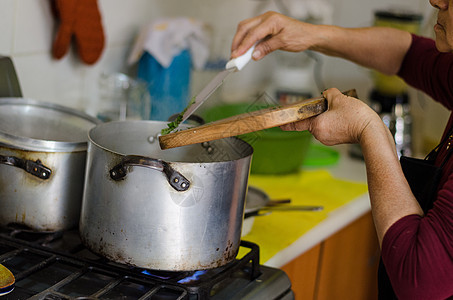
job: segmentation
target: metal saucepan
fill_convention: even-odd
[[[268,215],[273,211],[319,211],[323,209],[323,206],[319,206],[293,205],[284,205],[291,202],[291,199],[271,200],[266,192],[260,189],[252,186],[248,186],[248,190],[246,198],[246,204],[241,236],[247,235],[251,230],[253,226],[255,216],[264,216]]]
[[[236,257],[239,247],[250,164],[253,150],[249,144],[237,138],[228,138],[204,144],[198,144],[167,150],[161,150],[156,137],[162,128],[167,128],[166,122],[150,121],[118,121],[98,125],[89,131],[89,138],[85,187],[80,223],[80,232],[83,243],[93,251],[114,261],[151,269],[177,271],[207,269],[221,266],[231,261]]]
[[[292,201],[289,199],[275,200],[271,200],[268,195],[262,190],[249,185],[246,200],[245,217],[264,215],[266,215],[271,211],[319,211],[323,209],[323,206],[297,205],[286,206],[281,204],[289,203]]]
[[[29,99],[17,98],[0,98],[0,226],[7,226],[12,225],[31,230],[51,232],[69,229],[77,226],[79,219],[83,189],[87,143],[87,131],[101,121],[79,111],[58,105]]]

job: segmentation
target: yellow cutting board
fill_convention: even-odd
[[[271,199],[291,199],[291,205],[320,205],[325,208],[321,211],[273,211],[270,215],[255,217],[252,229],[248,234],[242,237],[243,240],[256,243],[260,248],[260,263],[264,263],[282,250],[289,246],[307,232],[325,219],[333,211],[367,192],[367,184],[347,181],[335,178],[327,170],[304,170],[294,174],[273,176],[269,175],[251,175],[249,179],[249,185],[259,188],[266,192]],[[240,248],[238,258],[246,254],[249,250]]]

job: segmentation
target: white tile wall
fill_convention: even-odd
[[[13,42],[14,30],[15,6],[15,0],[4,0],[0,2],[0,27],[2,30],[0,41],[0,55],[11,55]]]
[[[159,15],[158,11],[153,5],[155,1],[145,0],[130,0],[126,1],[122,0],[100,0],[99,4],[103,18],[103,21],[108,47],[119,46],[123,46],[132,43],[139,28]]]
[[[78,59],[76,51],[72,48],[69,54],[60,60],[52,59],[50,51],[57,25],[51,13],[49,0],[1,0],[0,5],[0,28],[2,28],[0,42],[0,55],[10,55],[15,63],[24,96],[44,101],[48,101],[82,109],[90,109],[97,96],[97,80],[101,72],[126,72],[127,68],[125,62],[138,31],[142,26],[159,17],[176,16],[189,16],[205,21],[212,28],[212,58],[219,57],[227,59],[229,55],[230,44],[238,22],[269,9],[277,9],[273,0],[125,0],[98,0],[106,37],[106,45],[101,58],[95,65],[89,66],[85,65]],[[433,10],[427,0],[329,0],[334,9],[333,24],[350,27],[371,25],[373,21],[373,11],[378,8],[386,8],[398,5],[404,8],[416,9],[429,16]],[[323,75],[326,86],[335,86],[339,88],[357,88],[360,95],[366,96],[372,84],[367,70],[340,59],[324,57]],[[267,84],[275,62],[269,57],[263,61],[245,69],[224,85],[222,92],[224,96],[233,95],[237,98],[263,89],[263,85]],[[193,91],[197,91],[212,76],[212,72],[194,72]],[[432,32],[432,26],[426,26],[426,32]]]
[[[35,99],[48,102],[52,102],[77,108],[80,108],[79,100],[82,80],[83,76],[83,68],[81,67],[72,52],[60,60],[54,60],[49,53],[12,56],[14,61],[24,97]]]
[[[54,22],[50,7],[50,2],[47,0],[17,0],[15,10],[14,29],[14,40],[13,53],[16,55],[31,55],[39,53],[42,54],[50,51],[53,37],[54,26]]]

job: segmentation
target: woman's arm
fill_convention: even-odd
[[[365,161],[367,174],[368,187],[370,198],[373,217],[379,241],[381,245],[385,234],[391,225],[403,217],[409,215],[424,215],[406,180],[400,165],[398,157],[395,150],[395,143],[387,127],[384,123],[375,122],[362,132],[362,134],[359,141]]]
[[[394,140],[388,128],[371,108],[360,100],[346,96],[336,89],[329,89],[323,93],[328,102],[328,110],[316,117],[282,126],[283,130],[309,130],[317,140],[326,145],[332,145],[348,143],[359,143],[366,163],[368,186],[374,220],[380,244],[382,244],[383,237],[391,225],[403,217],[409,215],[423,215],[422,210],[412,193],[403,173],[396,153]]]
[[[397,73],[405,55],[411,44],[411,35],[407,32],[391,28],[376,27],[352,29],[326,25],[315,25],[302,22],[274,12],[268,12],[262,15],[242,21],[238,27],[232,43],[232,57],[236,57],[246,52],[252,45],[261,40],[254,50],[253,58],[257,60],[278,49],[293,52],[298,52],[306,50],[313,50],[328,55],[346,59],[366,67],[375,69],[383,73],[392,75]]]

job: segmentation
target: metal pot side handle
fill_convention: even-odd
[[[112,179],[116,181],[124,179],[128,172],[129,167],[132,166],[144,167],[156,170],[161,172],[165,174],[169,183],[175,190],[180,191],[186,191],[190,186],[190,181],[183,176],[182,174],[175,170],[166,162],[159,159],[154,159],[147,157],[130,155],[123,158],[122,162],[112,168],[109,172]]]
[[[0,155],[0,164],[3,164],[13,166],[20,168],[29,173],[41,179],[45,180],[49,179],[52,173],[51,169],[43,165],[39,159],[35,161],[23,159],[17,157],[11,156],[6,156]]]

